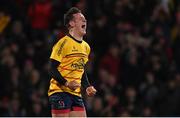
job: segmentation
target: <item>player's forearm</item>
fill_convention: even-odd
[[[61,63],[55,60],[51,59],[50,61],[51,67],[50,73],[51,77],[53,77],[59,84],[64,85],[66,85],[64,84],[68,81],[66,80],[65,80],[59,72],[57,68],[59,65]]]
[[[84,71],[82,78],[81,84],[82,82],[82,87],[86,89],[87,87],[91,86],[89,81],[87,75],[86,71]]]

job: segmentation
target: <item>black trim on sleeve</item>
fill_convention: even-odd
[[[82,87],[86,89],[87,87],[91,86],[87,76],[87,74],[85,70],[82,77],[81,85],[82,83]]]
[[[68,81],[65,79],[64,79],[60,73],[57,68],[60,64],[61,63],[55,60],[51,59],[50,58],[50,63],[51,67],[50,72],[50,76],[58,82],[59,84],[64,85],[66,85],[64,84]]]

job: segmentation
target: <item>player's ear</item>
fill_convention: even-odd
[[[69,23],[70,27],[74,27],[75,25],[75,23],[72,19]]]

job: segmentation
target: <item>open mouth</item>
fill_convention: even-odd
[[[82,25],[83,30],[84,29],[86,25]]]

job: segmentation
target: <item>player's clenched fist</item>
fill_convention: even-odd
[[[95,95],[97,91],[96,90],[93,86],[90,86],[86,88],[86,92],[88,96],[94,96]]]
[[[78,89],[76,88],[80,87],[80,84],[74,80],[73,81],[67,82],[65,83],[65,87],[66,86],[73,90]]]

